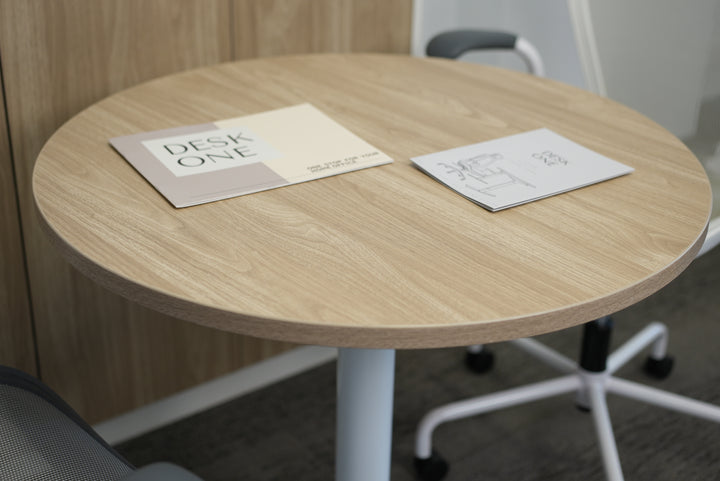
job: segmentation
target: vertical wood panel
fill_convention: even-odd
[[[235,24],[235,58],[243,58],[318,52],[336,52],[363,51],[402,53],[410,53],[410,39],[412,0],[233,0]]]
[[[313,52],[328,52],[346,50],[348,46],[341,43],[342,24],[337,20],[347,0],[272,0],[268,1],[246,0],[236,0],[234,4],[235,32],[235,55],[237,59]]]
[[[190,0],[55,0],[0,0],[0,54],[3,64],[8,111],[36,325],[41,377],[58,391],[91,422],[101,420],[283,350],[288,345],[230,335],[166,317],[125,301],[93,284],[60,259],[37,226],[31,191],[32,166],[40,149],[52,132],[77,111],[113,92],[151,78],[184,69],[230,60],[232,48],[230,6],[227,0],[202,1]]]
[[[351,27],[349,31],[351,51],[358,52],[372,51],[377,52],[410,53],[412,5],[412,0],[370,0],[366,1],[360,0],[350,2],[352,7],[351,16]]]
[[[3,91],[0,90],[0,334],[0,364],[12,366],[33,374],[37,374],[26,276],[22,246],[12,162],[7,132]]]
[[[113,92],[148,79],[176,71],[237,58],[297,53],[343,51],[409,52],[411,0],[22,0],[0,0],[0,47],[19,200],[35,318],[41,376],[93,423],[231,370],[288,349],[289,345],[221,333],[162,316],[104,291],[68,266],[54,251],[37,225],[31,191],[32,165],[42,145],[63,122],[83,108]],[[12,326],[20,330],[12,345],[24,353],[21,367],[32,372],[32,352],[22,345],[30,335],[27,298],[11,289],[24,288],[22,262],[14,264],[11,277],[3,277],[0,286],[17,304],[11,314],[26,319]],[[14,194],[6,201],[6,183],[12,183],[7,144],[0,146],[3,220],[3,256],[21,258]],[[2,276],[8,276],[4,262]]]

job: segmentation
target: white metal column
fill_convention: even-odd
[[[395,359],[395,350],[340,348],[338,357],[337,378],[338,388],[337,401],[336,452],[336,481],[389,481],[390,477]]]

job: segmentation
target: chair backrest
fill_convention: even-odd
[[[38,380],[18,370],[0,366],[0,478],[4,481],[52,480],[95,481],[111,481],[123,478],[135,469],[99,437],[85,421],[55,393]]]

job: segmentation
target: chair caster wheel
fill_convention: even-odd
[[[433,450],[429,458],[421,458],[415,457],[414,464],[418,479],[425,481],[439,481],[445,477],[449,470],[449,465],[437,452]]]
[[[466,352],[465,363],[468,368],[472,371],[479,374],[485,373],[493,367],[494,361],[494,354],[486,348],[484,348],[479,352]]]
[[[657,379],[665,379],[669,375],[672,370],[674,363],[673,357],[667,355],[663,358],[658,360],[648,356],[643,369],[646,374]]]

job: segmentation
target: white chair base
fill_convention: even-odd
[[[430,480],[442,479],[447,470],[447,464],[432,452],[432,434],[437,426],[446,422],[575,391],[578,405],[591,410],[599,441],[607,481],[619,481],[624,480],[606,401],[606,393],[612,393],[708,420],[720,423],[720,407],[614,377],[614,373],[628,361],[652,343],[650,358],[659,361],[666,358],[667,338],[667,329],[662,323],[651,323],[607,358],[605,368],[597,373],[581,368],[577,363],[532,339],[519,339],[511,342],[532,356],[565,374],[558,378],[500,392],[452,403],[433,409],[421,421],[418,427],[415,446],[416,466],[421,479]]]

